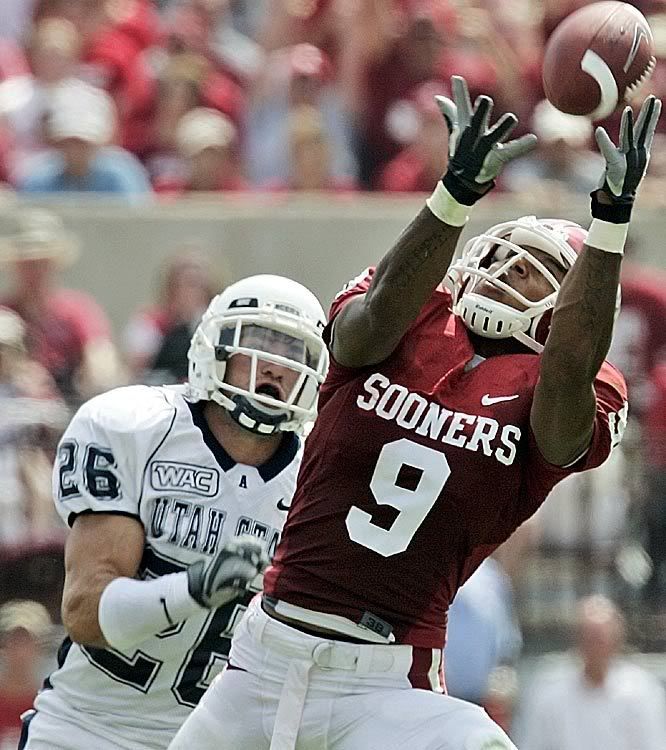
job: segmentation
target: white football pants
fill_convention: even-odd
[[[436,692],[413,688],[410,679],[413,649],[409,646],[353,644],[309,636],[270,617],[262,610],[257,596],[236,629],[232,643],[230,667],[218,676],[169,746],[169,750],[371,750],[517,750],[507,735],[477,706]]]
[[[99,726],[96,732],[92,732],[71,722],[68,718],[56,717],[39,711],[34,713],[27,725],[25,723],[21,740],[17,750],[123,750],[131,746],[123,742],[118,741],[118,737],[113,734],[114,727],[111,718],[100,719]],[[137,750],[142,750],[149,747],[137,742],[134,746]]]

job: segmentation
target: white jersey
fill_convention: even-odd
[[[146,543],[139,576],[149,578],[180,571],[200,559],[206,560],[237,535],[252,533],[264,540],[269,557],[274,553],[292,496],[302,452],[300,439],[287,432],[277,453],[265,465],[254,467],[235,463],[215,440],[202,415],[203,403],[187,403],[183,386],[131,386],[100,395],[80,407],[60,442],[53,478],[54,497],[60,515],[70,524],[78,514],[96,512],[122,514],[138,518],[145,529]],[[164,748],[227,661],[231,634],[252,595],[244,601],[200,613],[155,635],[129,652],[80,646],[67,639],[59,651],[59,669],[52,674],[36,699],[36,724],[50,715],[113,740],[115,748]]]

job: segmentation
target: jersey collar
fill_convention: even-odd
[[[293,432],[285,432],[277,450],[269,460],[260,466],[256,467],[264,482],[268,482],[274,478],[292,462],[298,451],[300,443],[298,436]]]
[[[237,463],[226,451],[213,434],[204,416],[205,401],[192,402],[186,402],[191,414],[194,425],[201,431],[204,442],[212,453],[221,469],[226,472],[233,468]],[[298,451],[300,443],[298,436],[292,432],[285,432],[278,448],[271,458],[263,464],[255,467],[264,482],[272,480],[292,462]]]

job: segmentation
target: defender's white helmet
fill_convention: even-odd
[[[319,301],[307,288],[290,279],[274,275],[259,275],[246,278],[230,286],[212,300],[193,336],[189,350],[188,398],[192,400],[213,400],[229,410],[233,418],[246,429],[261,434],[271,434],[278,430],[300,432],[305,424],[314,419],[318,391],[328,369],[328,352],[322,338],[325,316]],[[277,398],[275,393],[257,391],[259,360],[286,367],[297,374],[296,382],[284,399]],[[224,381],[228,360],[239,353],[250,357],[250,381],[246,387],[237,387]]]
[[[553,274],[527,247],[535,248],[549,254],[565,272],[572,267],[586,240],[587,231],[575,223],[558,219],[538,219],[534,216],[525,216],[518,219],[493,226],[487,232],[469,240],[464,247],[460,260],[451,264],[444,283],[453,295],[453,312],[461,318],[468,329],[481,336],[494,339],[513,337],[534,351],[541,352],[549,330],[552,311],[561,285]],[[502,279],[509,268],[521,259],[527,260],[545,277],[553,290],[540,300],[533,301],[526,298]],[[476,291],[480,283],[485,280],[510,295],[525,308],[521,310],[490,298]]]

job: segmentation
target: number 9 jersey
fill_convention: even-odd
[[[620,439],[627,419],[626,389],[622,375],[605,362],[596,380],[597,411],[593,439],[586,453],[565,469],[548,464],[540,454],[530,427],[530,410],[539,372],[539,354],[513,354],[484,359],[476,356],[463,321],[451,313],[451,297],[446,290],[436,290],[391,356],[377,365],[354,370],[332,362],[319,396],[318,418],[306,444],[297,488],[273,565],[264,576],[265,594],[290,606],[345,618],[359,628],[370,628],[394,642],[438,650],[444,646],[447,609],[457,591],[479,564],[540,506],[554,485],[568,474],[600,466]],[[368,290],[372,269],[350,283],[332,302],[331,320],[351,298]],[[324,336],[331,333],[330,321]]]
[[[71,525],[79,514],[98,513],[124,514],[136,518],[145,528],[145,548],[138,576],[145,579],[180,571],[200,559],[206,560],[237,535],[252,533],[264,540],[269,557],[274,552],[293,491],[302,451],[298,436],[286,432],[277,453],[266,464],[256,467],[235,463],[214,438],[203,416],[203,402],[191,403],[184,398],[184,386],[160,387],[133,386],[108,392],[82,405],[60,441],[53,477],[54,498],[61,517]],[[226,664],[231,635],[252,595],[244,601],[233,602],[214,611],[203,611],[153,636],[130,652],[84,646],[65,640],[58,653],[59,668],[47,680],[35,703],[37,711],[28,728],[28,749],[33,738],[39,747],[151,749],[164,749],[211,682]],[[65,738],[60,731],[64,722],[71,730]],[[74,741],[79,734],[88,741]]]

